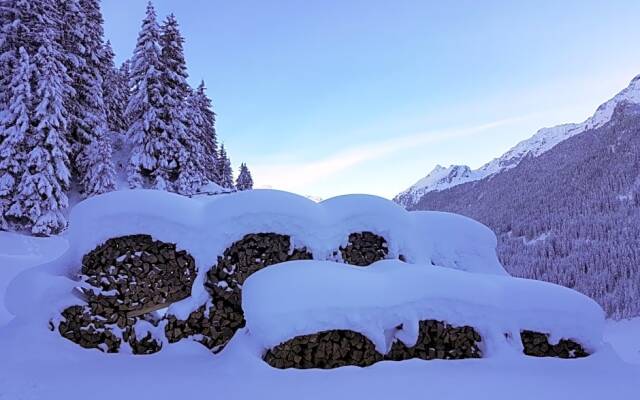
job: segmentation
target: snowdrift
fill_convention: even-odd
[[[454,325],[466,325],[474,327],[484,339],[484,354],[489,355],[511,348],[522,350],[519,340],[520,333],[526,330],[551,333],[550,343],[556,343],[563,338],[575,340],[593,352],[600,344],[604,327],[604,318],[600,306],[589,298],[570,289],[544,282],[501,276],[471,274],[455,270],[403,263],[395,260],[384,260],[363,268],[322,261],[298,261],[284,263],[261,270],[249,277],[244,286],[243,301],[248,331],[266,350],[294,337],[330,330],[349,330],[361,333],[374,343],[378,352],[385,355],[397,339],[412,347],[418,338],[419,320],[442,320]]]
[[[370,231],[385,238],[389,246],[389,258],[396,258],[402,255],[407,262],[432,264],[472,272],[507,275],[496,256],[495,249],[497,241],[494,234],[482,224],[462,216],[438,212],[408,212],[392,202],[375,196],[361,195],[340,196],[318,203],[301,196],[276,190],[257,190],[193,199],[170,193],[152,190],[130,190],[113,192],[85,200],[74,207],[71,213],[68,235],[69,249],[57,260],[21,275],[8,288],[6,301],[8,310],[14,315],[32,315],[42,310],[42,304],[49,304],[77,284],[66,278],[78,273],[84,255],[110,238],[143,233],[151,235],[155,239],[177,244],[178,248],[185,250],[195,259],[198,275],[193,286],[193,296],[199,301],[206,295],[203,288],[204,276],[228,246],[250,233],[272,232],[290,235],[295,245],[303,245],[318,259],[329,259],[335,250],[346,244],[350,233]],[[67,285],[57,285],[58,291],[48,285],[40,285],[35,282],[48,280],[51,274],[67,281]],[[21,295],[25,289],[34,294],[29,299]]]
[[[221,351],[238,330],[247,325],[251,338],[262,352],[295,337],[326,331],[341,330],[360,333],[375,346],[375,351],[384,354],[396,343],[415,345],[422,328],[447,329],[452,323],[451,338],[463,334],[472,339],[480,332],[483,357],[509,350],[528,351],[522,331],[530,331],[529,344],[533,355],[545,356],[548,347],[562,338],[574,340],[591,352],[599,350],[605,316],[597,304],[572,290],[545,283],[511,278],[495,257],[496,238],[488,228],[463,216],[438,212],[409,212],[389,200],[367,195],[341,196],[318,203],[297,195],[273,190],[257,190],[193,199],[155,190],[132,190],[106,194],[79,203],[70,214],[69,249],[56,260],[21,273],[7,289],[6,306],[20,321],[33,321],[39,330],[49,321],[51,329],[84,347],[115,351],[127,348],[136,354],[149,354],[186,338],[195,339],[215,352]],[[463,349],[479,356],[472,344]],[[173,279],[184,272],[183,280]],[[162,315],[156,311],[169,307]]]

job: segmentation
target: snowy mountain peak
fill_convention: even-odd
[[[409,207],[415,204],[424,194],[434,191],[441,191],[468,182],[480,180],[516,166],[527,156],[536,157],[550,150],[558,144],[571,137],[591,129],[596,129],[610,121],[617,105],[624,103],[640,104],[640,74],[632,79],[628,86],[612,98],[598,107],[594,114],[582,123],[571,123],[538,130],[532,137],[519,143],[501,156],[493,160],[476,170],[472,170],[466,166],[453,165],[448,168],[437,165],[432,172],[398,195],[393,200],[405,207]]]
[[[443,190],[461,183],[471,180],[473,173],[469,166],[463,165],[452,165],[447,168],[437,165],[430,173],[404,192],[398,195],[394,200],[402,205],[406,207],[414,203],[427,192],[436,190]]]

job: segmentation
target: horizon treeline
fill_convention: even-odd
[[[203,81],[195,89],[188,84],[187,65],[183,50],[184,40],[174,14],[159,23],[152,2],[148,3],[132,57],[116,68],[111,42],[105,40],[100,0],[5,0],[0,3],[0,229],[26,231],[36,235],[49,235],[61,232],[67,225],[66,217],[70,194],[85,198],[115,190],[122,187],[159,189],[191,196],[211,182],[227,189],[249,190],[253,184],[248,168],[242,162],[238,179],[234,184],[231,162],[224,145],[219,145],[215,126],[216,118]]]

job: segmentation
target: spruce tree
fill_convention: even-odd
[[[18,67],[20,59],[20,49],[23,48],[29,55],[33,55],[37,49],[38,43],[33,31],[34,27],[34,21],[37,16],[34,10],[37,9],[38,3],[27,0],[3,0],[0,4],[0,115],[10,107],[11,89],[13,73]]]
[[[220,153],[218,159],[218,173],[221,178],[220,186],[227,189],[234,189],[233,174],[230,160],[225,149],[224,143],[220,147]]]
[[[250,172],[248,168],[245,163],[241,163],[240,170],[238,177],[236,181],[236,189],[240,191],[249,190],[253,188],[253,180]]]
[[[0,229],[9,229],[10,225],[6,218],[7,211],[16,196],[18,184],[22,176],[26,155],[25,150],[28,137],[32,137],[32,96],[30,83],[33,75],[33,69],[28,53],[22,46],[19,50],[19,60],[11,76],[11,80],[6,94],[8,106],[3,114],[0,123]]]
[[[67,111],[63,102],[67,95],[68,85],[66,71],[59,53],[61,49],[56,41],[56,25],[42,23],[37,28],[40,32],[42,43],[34,57],[33,81],[37,83],[34,94],[33,130],[25,142],[24,150],[26,158],[16,194],[6,214],[8,218],[16,222],[18,227],[30,229],[34,235],[48,235],[58,233],[66,227],[66,220],[62,211],[68,206],[67,191],[69,187],[69,145],[66,139],[67,119]]]
[[[109,131],[117,133],[125,132],[128,126],[124,114],[128,98],[127,94],[128,90],[128,83],[120,70],[115,67],[114,59],[115,57],[110,41],[107,41],[103,47],[101,57],[102,74],[103,80],[103,94],[107,123]]]
[[[218,174],[218,146],[215,125],[215,114],[212,108],[212,102],[206,94],[206,87],[203,80],[196,90],[192,91],[190,95],[188,104],[190,127],[199,143],[202,147],[201,159],[205,177],[210,181],[220,184],[221,180]]]
[[[171,158],[171,139],[168,135],[166,124],[162,118],[163,112],[163,91],[161,75],[162,71],[160,39],[160,30],[156,19],[156,15],[153,5],[149,1],[131,63],[130,82],[131,93],[126,110],[126,114],[130,124],[128,131],[128,135],[133,146],[130,158],[128,176],[129,184],[132,188],[149,187],[164,190],[170,187],[170,173],[177,168],[177,161]]]
[[[162,47],[161,60],[163,70],[161,76],[163,91],[163,112],[161,117],[164,121],[167,132],[172,144],[170,148],[177,162],[176,174],[177,179],[173,188],[176,192],[188,195],[196,193],[206,180],[204,172],[203,149],[196,129],[191,129],[189,120],[190,114],[189,97],[191,90],[186,80],[188,76],[183,47],[184,40],[180,32],[176,17],[172,14],[167,17],[161,28],[160,42]]]
[[[109,180],[114,177],[112,160],[110,154],[103,154],[111,149],[111,145],[106,145],[106,141],[110,140],[108,136],[107,114],[104,101],[103,84],[103,73],[107,68],[102,57],[104,52],[103,35],[103,21],[98,0],[80,0],[79,4],[83,19],[83,39],[80,50],[80,56],[83,60],[84,67],[80,71],[79,79],[76,83],[76,95],[78,106],[73,135],[76,147],[75,156],[76,166],[82,193],[85,197],[106,192],[115,188],[115,180]],[[99,179],[103,187],[96,187],[95,171],[112,171]],[[101,152],[96,152],[97,148],[101,148]]]

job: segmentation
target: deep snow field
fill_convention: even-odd
[[[340,268],[327,262],[287,263],[265,269],[249,278],[245,286],[247,328],[239,331],[223,352],[214,355],[198,343],[184,341],[174,344],[153,355],[104,354],[96,350],[85,350],[47,329],[47,320],[28,317],[46,312],[53,304],[43,304],[59,282],[37,273],[41,265],[60,259],[74,259],[108,237],[148,224],[143,217],[131,222],[131,212],[144,212],[149,216],[176,214],[174,208],[142,193],[143,208],[138,209],[117,194],[110,198],[82,203],[71,217],[71,230],[65,237],[44,239],[0,232],[0,298],[11,292],[0,304],[0,399],[178,399],[213,398],[242,399],[395,399],[412,398],[473,399],[638,399],[640,394],[640,319],[606,322],[604,327],[590,302],[552,285],[508,278],[485,250],[494,242],[482,240],[485,230],[457,217],[438,213],[415,216],[442,229],[433,239],[425,245],[444,270],[420,272],[415,265],[400,273],[393,262],[379,262],[368,270]],[[534,303],[526,294],[545,295],[540,310],[555,314],[576,313],[576,324],[549,323],[566,332],[579,326],[586,342],[604,328],[604,341],[593,345],[598,351],[584,359],[532,358],[498,347],[481,359],[381,362],[367,368],[347,367],[331,370],[276,370],[259,358],[264,345],[305,329],[329,328],[335,323],[371,325],[371,321],[381,323],[399,313],[410,313],[434,303],[418,289],[423,287],[450,307],[454,299],[462,306],[477,299],[475,306],[500,311],[491,321],[505,323],[499,316]],[[225,216],[244,228],[256,222],[239,217],[243,201],[256,200],[242,194],[234,202],[215,200],[190,200],[193,210],[182,213],[181,220],[203,225],[200,209],[225,209]],[[347,230],[362,223],[353,212],[353,203],[365,202],[361,216],[381,206],[375,199],[329,199],[323,207],[337,220],[347,221]],[[282,207],[276,212],[290,216],[289,225],[295,222],[294,214],[308,218],[310,222],[320,214],[314,206],[297,199],[296,207]],[[316,255],[337,231],[316,225],[309,240]],[[411,259],[424,255],[401,240],[391,244],[391,253],[402,251]],[[265,194],[259,212],[275,212],[269,200],[283,200],[282,194]],[[353,297],[340,297],[346,284],[366,278]],[[180,234],[180,230],[158,225],[150,228],[156,236]],[[399,210],[397,215],[382,221],[398,234],[402,227],[391,222],[407,217]],[[468,291],[451,295],[445,285],[452,280]],[[456,307],[451,318],[473,319],[473,314]],[[491,288],[498,288],[511,298],[491,297]],[[317,270],[320,266],[328,272],[338,279],[323,279]],[[219,239],[221,247],[238,238],[231,234]],[[466,240],[477,244],[466,251],[456,245]],[[320,295],[328,290],[337,293],[324,303]],[[393,281],[402,283],[396,289],[383,278],[393,275]],[[335,314],[360,315],[343,322]],[[378,314],[377,304],[396,311]],[[296,326],[296,321],[307,318],[309,324]],[[128,228],[118,228],[122,221],[130,221]],[[259,341],[250,330],[263,332]],[[295,237],[303,236],[304,226],[295,226],[300,230]],[[206,257],[192,249],[195,259]],[[463,272],[473,266],[479,274]],[[464,234],[458,235],[452,226],[463,229]],[[127,207],[121,219],[113,217]],[[534,316],[528,323],[543,323]],[[281,324],[268,324],[276,316]],[[214,226],[225,226],[221,217]],[[117,205],[105,208],[106,200]],[[24,282],[34,283],[32,292]]]

